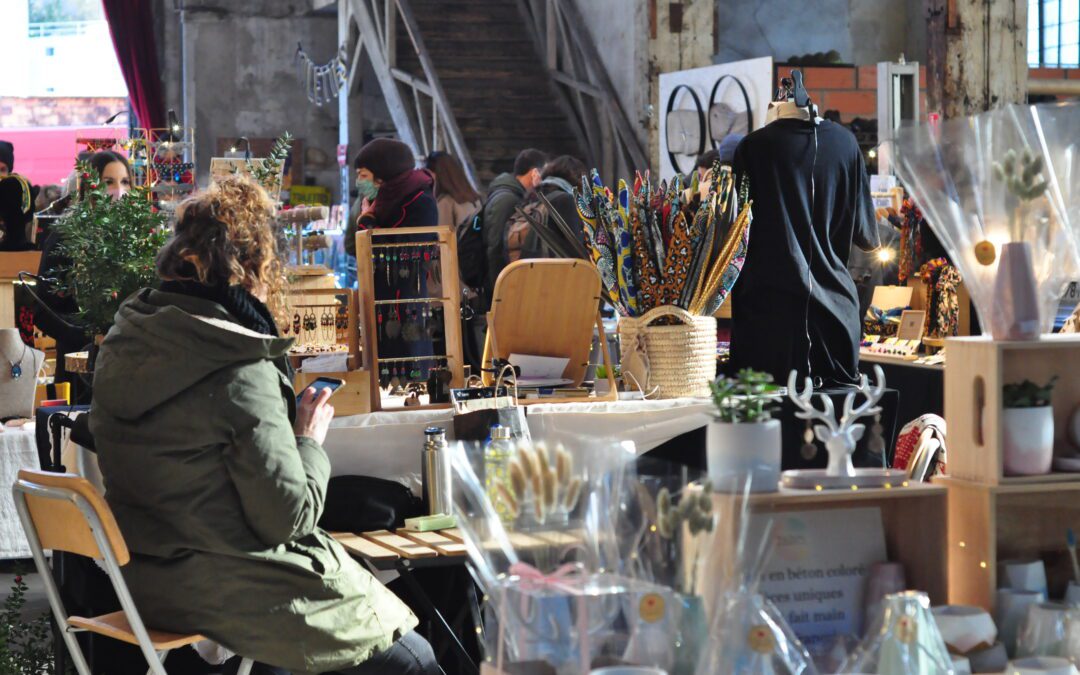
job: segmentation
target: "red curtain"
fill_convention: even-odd
[[[164,128],[166,123],[164,102],[154,34],[152,3],[145,0],[102,0],[116,54],[128,90],[132,108],[141,126],[145,128]]]

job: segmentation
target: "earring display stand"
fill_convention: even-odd
[[[299,372],[305,359],[320,355],[318,353],[290,355],[293,367],[298,369],[294,377],[294,390],[300,392],[318,377],[328,377],[343,380],[344,384],[335,392],[332,403],[336,418],[372,412],[368,371],[361,367],[362,359],[360,348],[359,316],[357,291],[346,289],[295,289],[289,292],[291,312],[310,312],[319,320],[322,316],[320,308],[340,307],[339,296],[346,295],[346,325],[343,331],[334,326],[333,338],[324,342],[329,345],[340,345],[343,332],[345,341],[343,345],[347,354],[345,371],[331,372]],[[296,337],[290,324],[288,333],[284,333],[284,326],[279,326],[279,332],[290,337]],[[294,316],[290,313],[286,320],[291,324]],[[319,325],[315,331],[319,335],[323,326]],[[333,297],[333,304],[326,302],[328,297]]]
[[[451,371],[451,388],[464,387],[464,364],[460,316],[460,290],[456,238],[449,227],[401,228],[363,231],[356,234],[357,277],[359,284],[359,314],[364,365],[369,375],[371,407],[373,411],[384,410],[383,386],[394,381],[408,384],[427,380],[425,373],[437,366],[445,366]],[[409,407],[415,409],[450,407],[448,403]]]

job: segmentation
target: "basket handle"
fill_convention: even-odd
[[[664,305],[653,308],[640,317],[639,321],[641,321],[643,326],[647,326],[657,319],[670,316],[677,318],[687,325],[693,325],[695,316],[686,310],[673,305]]]

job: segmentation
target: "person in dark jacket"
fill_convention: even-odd
[[[0,229],[3,235],[0,241],[0,251],[24,251],[33,248],[27,237],[27,229],[34,217],[34,205],[37,195],[37,188],[30,185],[24,177],[17,174],[9,174],[0,178]]]
[[[544,166],[541,181],[534,193],[543,195],[561,218],[568,224],[575,234],[577,241],[584,242],[583,226],[577,207],[573,192],[574,186],[580,186],[583,175],[587,174],[587,170],[583,162],[570,155],[563,155],[553,159]],[[557,257],[555,253],[541,240],[536,233],[530,231],[521,250],[520,259]],[[551,215],[547,215],[549,225],[555,230]]]
[[[74,298],[61,292],[53,283],[45,282],[38,285],[36,295],[44,306],[35,309],[35,325],[46,335],[56,340],[56,381],[71,383],[73,401],[82,401],[86,394],[79,378],[67,372],[64,363],[66,354],[84,350],[91,340],[77,320],[78,308]],[[110,196],[117,199],[122,198],[130,190],[131,184],[130,168],[126,158],[112,151],[102,150],[89,157],[87,163],[106,185]],[[46,279],[55,279],[71,262],[59,252],[60,234],[52,231],[44,241],[38,275]],[[67,196],[67,209],[78,200],[78,190]]]
[[[279,337],[271,307],[281,305],[286,270],[276,251],[273,204],[263,188],[245,176],[229,176],[180,205],[174,237],[157,256],[160,289],[144,289],[124,302],[99,352],[90,422],[109,504],[132,555],[123,575],[138,607],[162,630],[202,634],[234,653],[300,675],[335,672],[345,675],[434,675],[441,673],[429,644],[413,631],[418,621],[408,608],[317,525],[325,503],[331,464],[322,445],[333,414],[328,390],[305,389],[298,400],[288,376],[288,352],[294,340]]]
[[[434,196],[434,178],[428,170],[415,168],[415,158],[409,146],[395,139],[379,138],[366,144],[360,151],[354,163],[357,179],[356,184],[361,202],[361,212],[355,221],[351,221],[345,233],[345,248],[355,257],[355,234],[358,229],[430,227],[438,225],[439,218],[438,209]]]
[[[538,186],[542,179],[541,172],[548,159],[545,153],[535,149],[527,149],[520,152],[516,157],[512,173],[503,173],[496,177],[490,185],[483,209],[482,219],[483,235],[487,257],[487,277],[485,285],[485,309],[490,306],[490,301],[496,279],[508,262],[505,247],[505,231],[516,207],[520,205],[528,194]]]

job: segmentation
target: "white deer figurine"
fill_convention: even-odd
[[[831,399],[825,395],[819,395],[825,410],[818,410],[813,403],[813,387],[811,379],[807,376],[803,392],[797,389],[797,374],[794,370],[790,373],[787,384],[789,397],[800,411],[795,414],[800,419],[819,420],[825,423],[813,426],[816,439],[825,444],[828,454],[826,475],[830,477],[843,476],[850,477],[856,475],[851,458],[857,443],[863,436],[865,425],[855,422],[858,418],[879,413],[881,409],[877,404],[885,392],[885,381],[882,369],[874,365],[875,384],[870,386],[866,374],[862,375],[856,391],[848,394],[845,399],[843,413],[838,423],[835,417],[835,410]],[[857,407],[853,406],[857,394],[862,394],[866,400]]]

